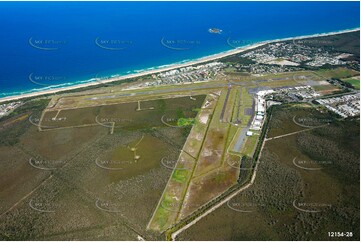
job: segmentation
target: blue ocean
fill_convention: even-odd
[[[8,96],[88,82],[97,78],[134,73],[175,63],[183,62],[232,49],[228,40],[236,40],[239,46],[260,41],[358,28],[360,27],[359,2],[0,2],[0,97]],[[209,33],[210,28],[221,29],[221,33]]]

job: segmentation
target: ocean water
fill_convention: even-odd
[[[166,65],[186,61],[232,49],[235,45],[239,46],[251,44],[258,41],[329,32],[360,27],[359,2],[87,2],[0,2],[0,97],[15,95],[57,87],[72,85],[90,81],[95,78],[133,73]],[[223,30],[221,34],[210,34],[207,29],[215,27]]]

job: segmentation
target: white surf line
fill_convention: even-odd
[[[271,40],[262,41],[254,44],[240,47],[226,51],[192,60],[182,63],[176,63],[167,65],[164,67],[156,68],[151,70],[147,70],[137,73],[129,74],[121,76],[112,77],[108,79],[102,81],[103,84],[133,78],[135,78],[147,75],[156,74],[162,72],[180,68],[203,63],[205,62],[214,61],[218,59],[241,53],[245,51],[254,49],[263,46],[267,44],[275,43],[284,41],[305,39],[309,38],[322,37],[347,33],[359,31],[361,28],[355,28],[353,29],[348,29],[339,31],[335,31],[326,33],[322,33],[300,36],[290,37]],[[85,83],[59,88],[50,89],[41,91],[32,92],[24,94],[17,95],[0,98],[0,103],[2,102],[20,99],[22,98],[33,97],[41,95],[54,94],[60,92],[82,88],[91,86],[102,85],[98,82],[94,81],[95,82],[90,81]]]

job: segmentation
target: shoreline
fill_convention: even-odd
[[[184,62],[184,64],[182,61],[177,63],[165,65],[159,67],[149,68],[144,70],[137,73],[128,74],[120,76],[111,77],[104,80],[100,80],[101,82],[95,81],[97,80],[87,82],[82,84],[77,84],[65,87],[57,88],[53,88],[49,87],[50,89],[42,91],[37,91],[24,94],[17,95],[4,97],[0,98],[0,103],[5,102],[44,95],[57,94],[55,93],[78,89],[86,87],[101,85],[107,83],[124,80],[132,78],[137,78],[142,76],[156,74],[162,72],[180,68],[200,64],[205,62],[214,61],[226,57],[244,52],[250,50],[263,46],[267,44],[279,42],[284,41],[304,39],[329,36],[334,35],[360,31],[360,28],[355,28],[353,29],[348,29],[337,31],[307,35],[292,37],[270,40],[263,41],[249,45],[244,46],[225,51],[215,54]]]

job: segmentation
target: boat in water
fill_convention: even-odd
[[[222,32],[222,30],[217,28],[211,28],[207,31],[210,33],[217,34],[221,34]]]

